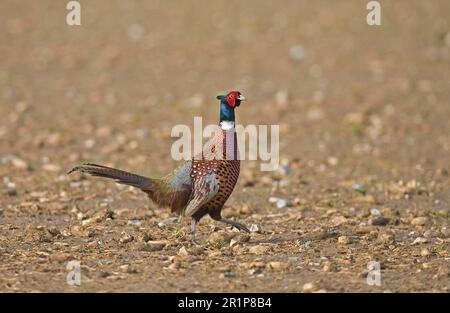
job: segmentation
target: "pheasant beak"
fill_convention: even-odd
[[[238,96],[240,97],[236,98],[241,101],[245,101],[246,99],[242,94]]]

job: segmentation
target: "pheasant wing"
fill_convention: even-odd
[[[218,181],[215,173],[211,171],[211,172],[196,176],[193,182],[193,193],[191,199],[188,204],[185,210],[185,215],[190,216],[194,215],[202,206],[213,198],[217,193],[219,189]]]

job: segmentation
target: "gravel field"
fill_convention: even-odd
[[[417,0],[382,1],[382,26],[366,25],[366,1],[118,1],[81,1],[82,26],[67,26],[65,1],[1,0],[0,9],[0,292],[108,292],[112,291],[187,292],[450,292],[450,25],[448,0],[421,1]],[[171,159],[171,128],[179,123],[193,127],[193,116],[202,116],[204,124],[218,123],[217,94],[232,89],[240,90],[248,99],[237,111],[238,124],[280,125],[280,169],[274,172],[260,172],[260,161],[242,161],[240,179],[222,214],[253,227],[250,235],[239,232],[205,217],[197,227],[198,247],[190,242],[190,220],[176,221],[168,210],[152,204],[143,192],[108,181],[80,174],[66,175],[67,170],[82,162],[105,164],[155,178],[169,173],[179,163]],[[68,262],[75,260],[81,263],[81,285],[69,286],[66,281]],[[369,261],[380,264],[380,285],[368,284]]]

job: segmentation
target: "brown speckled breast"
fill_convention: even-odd
[[[233,191],[238,179],[240,171],[240,166],[239,153],[237,145],[237,137],[234,130],[222,130],[221,136],[217,136],[212,142],[213,144],[206,149],[217,155],[222,152],[222,160],[213,159],[193,160],[192,171],[193,179],[197,175],[202,175],[213,172],[216,176],[219,186],[218,192],[213,198],[198,209],[197,215],[201,216],[221,209]],[[222,143],[223,151],[216,150],[216,147],[220,147],[220,145],[214,145],[220,142]]]

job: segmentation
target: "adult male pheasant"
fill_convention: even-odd
[[[92,175],[113,179],[119,183],[134,186],[147,193],[151,200],[159,205],[170,208],[172,212],[191,218],[192,241],[195,242],[196,223],[203,217],[208,214],[215,220],[231,225],[240,230],[249,231],[246,226],[236,221],[221,217],[221,210],[232,192],[239,176],[240,164],[235,127],[235,109],[246,99],[239,91],[232,91],[224,95],[216,96],[220,103],[220,121],[218,129],[204,147],[201,154],[196,155],[190,160],[185,162],[170,174],[160,179],[149,178],[114,168],[89,163],[74,167],[68,174],[77,171],[88,173]]]

